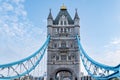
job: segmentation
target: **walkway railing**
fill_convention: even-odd
[[[12,63],[0,65],[0,79],[12,79],[21,77],[26,75],[30,75],[28,74],[32,71],[34,71],[34,70],[40,62],[42,59],[45,53],[45,51],[48,45],[50,38],[50,37],[49,35],[46,41],[40,49],[30,56],[26,58],[19,61],[14,62]]]
[[[77,40],[80,53],[80,56],[82,61],[85,68],[88,73],[88,74],[97,79],[104,80],[105,79],[106,80],[116,77],[120,77],[120,63],[119,65],[114,67],[102,64],[97,62],[87,55],[87,54],[84,50],[82,46],[80,41],[79,36],[77,36]]]

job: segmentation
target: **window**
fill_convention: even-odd
[[[68,28],[66,28],[66,32],[68,32]]]
[[[67,24],[65,20],[64,23],[65,26]]]
[[[53,48],[56,48],[57,47],[57,43],[54,43]]]
[[[55,30],[56,34],[58,32],[56,27]]]
[[[71,46],[72,49],[73,46],[72,42],[70,46]]]
[[[71,32],[71,28],[68,28],[68,32]]]
[[[73,58],[71,59],[75,59],[75,56],[74,55],[70,56]]]
[[[61,44],[61,47],[64,47],[62,48],[66,47],[66,44],[64,40]]]
[[[61,32],[63,32],[63,28],[61,28]]]
[[[51,59],[52,57],[52,59],[55,58],[55,55],[52,55]]]
[[[59,56],[56,56],[56,60],[59,60]]]
[[[53,55],[52,54],[51,59],[55,59],[55,55]]]
[[[57,28],[57,32],[59,32],[59,28]]]
[[[71,60],[71,56],[68,56],[68,60]]]
[[[63,25],[63,21],[62,20],[60,24]]]
[[[66,33],[67,32],[65,27],[64,32]]]
[[[66,55],[61,55],[61,60],[66,60],[67,59]]]

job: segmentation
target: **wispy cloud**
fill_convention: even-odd
[[[23,36],[25,32],[26,32],[24,28],[29,25],[30,25],[30,24],[26,17],[27,17],[27,13],[24,9],[24,6],[22,2],[25,2],[22,0],[2,0],[0,6],[0,33],[6,34],[4,35],[7,36],[5,35],[14,36]]]
[[[115,38],[108,43],[108,44],[104,46],[104,50],[102,54],[100,55],[105,57],[100,58],[99,56],[99,59],[100,61],[109,65],[113,65],[114,66],[120,64],[120,38],[118,37],[116,38]]]
[[[30,55],[31,54],[37,50],[35,49],[37,49],[41,46],[43,42],[46,37],[45,36],[44,30],[40,27],[41,28],[34,26],[34,23],[28,19],[27,14],[28,14],[24,7],[24,4],[25,0],[0,0],[0,45],[1,43],[0,50],[0,57],[2,57],[2,62],[0,59],[0,63],[8,62],[11,61],[15,61]]]

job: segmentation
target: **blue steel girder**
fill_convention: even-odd
[[[30,72],[33,71],[42,59],[45,53],[45,51],[48,45],[50,38],[50,37],[49,35],[47,39],[40,49],[30,56],[19,61],[14,62],[7,64],[0,65],[0,79],[11,79],[18,78],[22,76],[24,76],[28,74],[28,76]]]
[[[120,75],[120,63],[119,65],[114,67],[112,66],[105,65],[97,62],[87,55],[87,54],[84,50],[82,46],[78,35],[77,35],[76,39],[77,37],[77,41],[80,53],[80,56],[84,66],[89,75],[90,75],[98,80],[107,80],[115,77],[119,77]]]

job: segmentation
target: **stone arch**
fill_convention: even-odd
[[[72,80],[74,79],[72,78],[76,76],[73,70],[69,68],[59,68],[55,70],[53,75],[56,80],[58,74],[62,72],[66,72],[71,79],[67,79],[67,78],[64,80]],[[64,75],[64,77],[65,77],[65,76]]]

